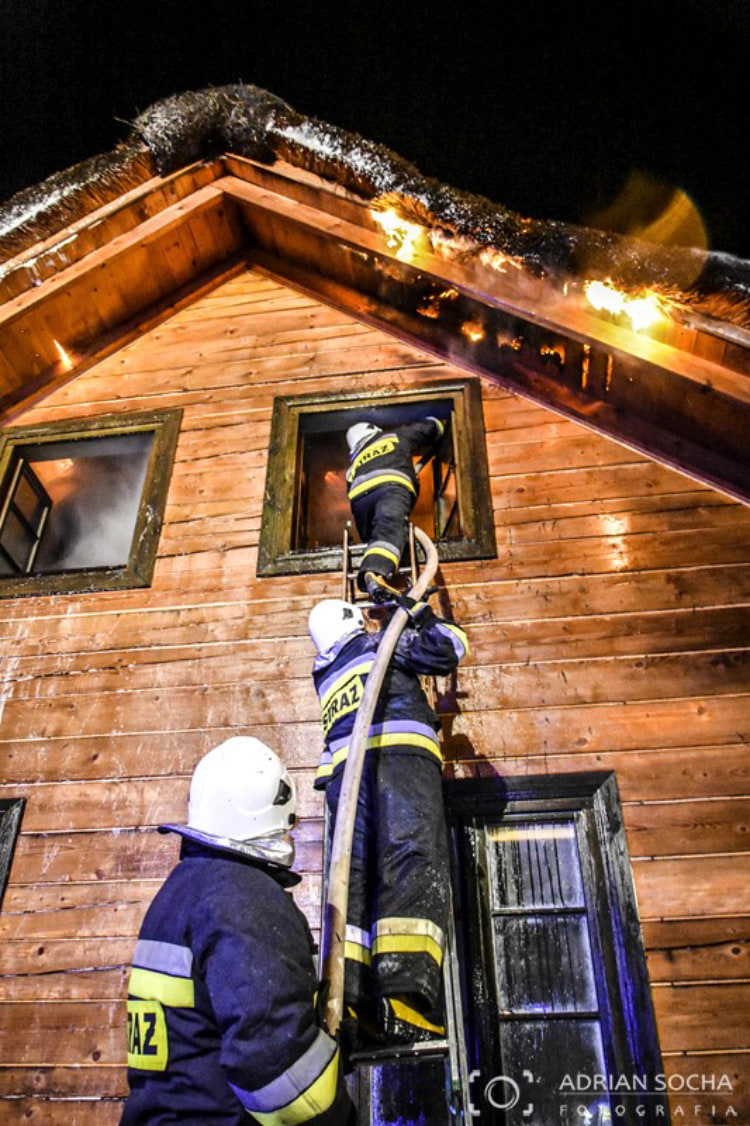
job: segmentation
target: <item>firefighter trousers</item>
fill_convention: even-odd
[[[359,570],[359,587],[364,590],[363,577],[368,570],[389,579],[398,568],[408,537],[408,519],[416,499],[415,494],[405,486],[388,484],[365,493],[351,501],[351,507],[358,533],[367,546]]]
[[[370,749],[366,754],[351,851],[351,871],[345,946],[345,1000],[359,1012],[365,1011],[381,997],[409,995],[425,1015],[439,1018],[442,1001],[442,967],[449,908],[449,860],[442,792],[440,763],[412,751]],[[335,819],[344,769],[337,771],[325,787],[332,831]]]

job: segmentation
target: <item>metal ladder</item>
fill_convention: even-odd
[[[359,603],[362,608],[372,608],[377,604],[367,601],[367,595],[358,589],[356,580],[358,572],[352,561],[352,547],[351,522],[347,521],[344,527],[342,541],[342,579],[341,596],[342,600],[352,603]],[[409,576],[409,586],[413,586],[419,574],[420,564],[414,532],[414,525],[410,522],[408,526],[409,532],[407,544],[409,556],[409,565],[397,568],[396,574]]]
[[[368,1092],[362,1097],[363,1072],[382,1066],[401,1064],[407,1067],[429,1059],[441,1058],[446,1062],[446,1110],[445,1123],[454,1123],[458,1126],[470,1126],[470,1082],[461,999],[460,980],[452,902],[451,898],[450,923],[443,964],[443,976],[445,1000],[445,1038],[405,1045],[398,1045],[353,1053],[350,1058],[360,1089],[353,1091],[359,1105],[361,1126],[371,1126],[374,1121],[363,1116],[362,1111]],[[443,1122],[434,1125],[443,1126]]]
[[[452,893],[443,967],[443,977],[445,1001],[445,1038],[354,1053],[350,1060],[360,1081],[361,1071],[384,1065],[402,1063],[406,1065],[430,1058],[441,1057],[447,1062],[447,1120],[461,1125],[466,1120],[469,1104],[469,1077],[461,997],[461,989],[452,898]],[[358,604],[364,609],[376,607],[356,586],[357,571],[352,562],[351,524],[347,522],[343,531],[342,554],[342,600]],[[413,526],[410,522],[408,542],[409,565],[398,569],[397,573],[410,575],[409,586],[413,586],[419,574],[420,565]],[[325,907],[328,869],[329,822],[327,808],[325,813],[323,869],[324,873],[323,904]],[[431,705],[435,704],[436,690],[434,678],[423,676],[420,681]]]

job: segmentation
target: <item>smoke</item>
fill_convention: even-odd
[[[138,444],[143,448],[114,453],[86,450],[88,455],[29,462],[50,496],[52,504],[35,563],[35,570],[45,573],[66,570],[121,566],[128,562],[143,486],[152,434],[136,436],[146,440]],[[105,439],[108,445],[118,439]],[[85,441],[78,446],[90,445]]]

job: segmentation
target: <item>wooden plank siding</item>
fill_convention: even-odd
[[[455,375],[456,370],[256,273],[245,270],[24,412],[15,425],[179,405],[184,415],[153,585],[150,589],[1,600],[0,797],[25,796],[28,803],[0,920],[0,1122],[116,1123],[125,1086],[123,982],[143,911],[176,858],[176,841],[149,831],[160,821],[183,818],[190,772],[200,755],[234,731],[255,733],[279,750],[296,775],[303,821],[298,836],[298,867],[305,875],[297,900],[318,928],[322,802],[311,786],[320,740],[305,617],[316,599],[339,594],[338,575],[258,579],[255,574],[273,396],[308,391],[401,388]],[[619,783],[667,1071],[677,1076],[702,1068],[747,1074],[750,940],[750,510],[548,411],[486,383],[482,386],[499,558],[443,566],[446,605],[468,629],[473,651],[455,680],[440,685],[447,770],[457,776],[615,770]]]

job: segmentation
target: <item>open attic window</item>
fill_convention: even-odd
[[[0,596],[10,596],[146,586],[151,580],[181,412],[175,410],[123,416],[110,416],[10,430],[0,436]]]
[[[415,459],[421,487],[411,520],[435,540],[442,561],[492,557],[496,555],[480,391],[477,380],[467,379],[388,394],[308,395],[275,399],[258,568],[259,576],[338,570],[342,565],[341,549],[344,526],[351,520],[352,542],[359,544],[347,496],[345,475],[349,459],[345,435],[349,426],[358,421],[372,422],[384,429],[393,429],[432,415],[444,422],[445,432],[437,449]],[[356,546],[352,551],[355,561],[360,553]]]

